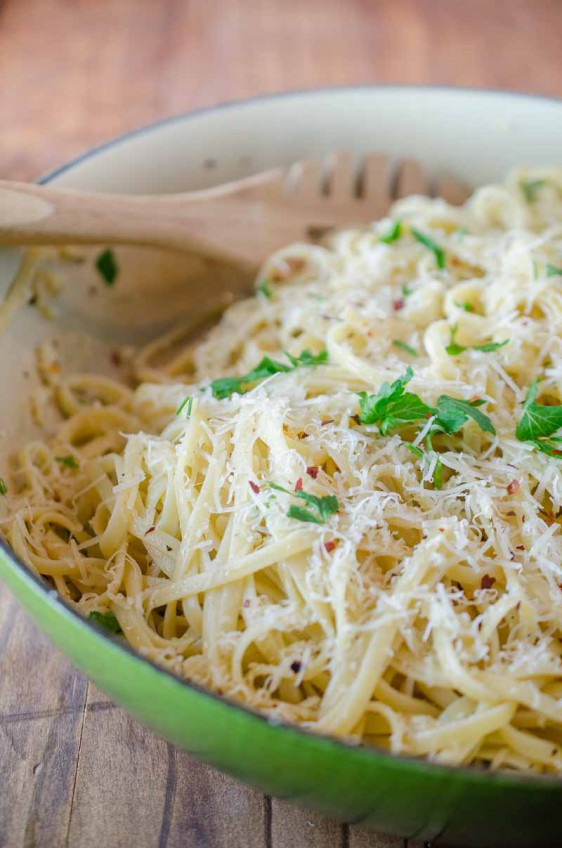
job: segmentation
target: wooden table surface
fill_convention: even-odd
[[[0,0],[0,178],[31,179],[89,146],[145,122],[198,107],[272,91],[369,82],[436,83],[510,88],[558,96],[562,95],[562,2],[553,0],[262,0]],[[87,682],[39,633],[4,588],[0,592],[0,767],[3,780],[0,802],[0,847],[157,848],[402,848],[402,841],[343,827],[265,797],[214,771],[145,730]]]

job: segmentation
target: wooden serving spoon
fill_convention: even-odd
[[[147,196],[92,193],[39,185],[0,181],[0,245],[30,245],[133,244],[186,250],[210,258],[221,259],[255,268],[272,252],[295,241],[309,241],[329,229],[365,223],[383,217],[393,199],[414,193],[427,194],[429,184],[419,163],[414,160],[406,160],[396,165],[387,155],[371,154],[358,158],[348,153],[336,153],[322,159],[312,159],[205,190],[174,194]],[[469,192],[455,180],[446,177],[435,183],[433,192],[453,202],[461,203]]]

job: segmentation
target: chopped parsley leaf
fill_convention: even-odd
[[[434,421],[428,435],[441,432],[451,435],[459,431],[469,419],[474,420],[483,431],[495,434],[495,429],[490,419],[478,409],[485,401],[466,401],[442,395],[438,399],[436,408],[430,407],[414,393],[405,391],[406,384],[413,378],[413,369],[409,366],[404,375],[391,384],[384,382],[377,394],[359,393],[360,403],[360,422],[367,425],[377,424],[382,435],[386,435],[390,430],[405,424],[424,423],[434,415]]]
[[[285,351],[285,355],[287,356],[294,368],[301,366],[310,367],[326,363],[328,359],[328,353],[326,349],[322,350],[318,354],[314,354],[306,348],[297,358]]]
[[[537,198],[540,189],[546,185],[548,181],[544,179],[535,179],[537,180],[525,181],[520,181],[519,186],[527,203],[534,203]]]
[[[495,429],[490,419],[477,408],[485,402],[482,400],[466,401],[445,395],[441,395],[438,399],[435,419],[433,426],[437,432],[441,431],[450,435],[459,431],[470,418],[476,422],[483,431],[495,434]]]
[[[436,489],[441,490],[443,482],[443,464],[439,456],[437,456],[434,469],[433,476],[433,482]]]
[[[392,345],[406,352],[412,356],[416,357],[419,355],[414,348],[407,344],[399,340],[393,340]]]
[[[455,305],[459,308],[464,310],[465,312],[469,313],[473,313],[474,311],[474,307],[468,302],[464,302],[454,301]]]
[[[0,478],[0,495],[6,495],[8,490],[5,482],[3,478]]]
[[[416,229],[412,228],[411,232],[415,239],[433,253],[437,267],[443,270],[446,266],[446,255],[443,249],[429,236]]]
[[[443,464],[438,454],[436,456],[436,462],[434,468],[433,479],[433,483],[436,489],[442,489],[443,468]],[[405,443],[405,447],[416,456],[422,460],[426,460],[426,455],[422,449],[411,443]]]
[[[267,280],[265,280],[258,285],[256,289],[256,293],[260,293],[267,299],[271,299],[272,296],[272,292],[270,288],[269,284]]]
[[[322,350],[317,355],[308,350],[303,350],[299,356],[295,357],[287,353],[286,354],[290,361],[290,366],[264,356],[257,366],[249,372],[241,377],[229,377],[219,378],[211,382],[210,387],[215,398],[220,399],[229,398],[233,393],[243,394],[251,389],[255,383],[275,374],[289,372],[300,366],[311,367],[327,362],[328,356],[327,350]]]
[[[338,499],[333,495],[321,497],[314,496],[302,490],[292,492],[279,485],[271,482],[269,486],[273,489],[303,500],[311,509],[292,504],[287,513],[288,517],[305,522],[320,524],[324,524],[331,515],[338,512],[340,505]]]
[[[109,249],[105,249],[98,256],[96,260],[95,266],[97,270],[107,286],[113,286],[117,278],[119,271],[118,265],[113,251]]]
[[[73,469],[78,469],[79,466],[74,457],[70,455],[65,456],[56,456],[55,458],[57,462],[66,467]]]
[[[112,611],[109,611],[102,613],[98,611],[92,611],[89,615],[89,620],[93,622],[102,628],[113,634],[118,634],[123,632],[116,617]]]
[[[379,241],[388,244],[392,243],[398,240],[402,233],[402,225],[400,220],[397,220],[392,223],[390,228],[386,233],[379,237]]]
[[[458,331],[458,325],[454,324],[451,328],[451,339],[449,344],[445,348],[447,353],[452,356],[456,356],[461,354],[467,350],[473,350],[483,352],[493,352],[508,344],[509,340],[505,340],[501,342],[492,342],[476,345],[461,345],[456,342],[456,335]]]
[[[176,411],[176,416],[181,415],[179,414],[186,408],[186,415],[188,419],[191,414],[193,402],[193,397],[188,395],[182,402]]]
[[[404,299],[408,297],[413,293],[411,289],[409,288],[407,284],[403,283],[401,287],[401,293]]]
[[[558,276],[562,276],[562,267],[558,267],[552,264],[548,263],[546,266],[546,277]]]
[[[515,434],[518,440],[532,444],[538,450],[550,456],[562,457],[562,449],[557,446],[562,443],[562,438],[552,436],[562,425],[562,406],[558,405],[553,406],[538,404],[534,401],[538,393],[538,380],[534,380],[530,386],[524,402],[522,416],[517,426]]]

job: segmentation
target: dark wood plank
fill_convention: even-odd
[[[72,667],[68,661],[45,640],[5,587],[0,587],[0,737],[0,772],[10,780],[3,780],[3,790],[0,794],[0,845],[10,846],[27,845],[45,848],[66,844],[88,684]]]
[[[111,711],[99,708],[109,700],[92,686],[84,723],[69,834],[69,844],[87,848],[98,848],[103,844],[118,848],[185,848],[265,848],[265,803],[263,797],[167,743],[118,709]]]
[[[381,834],[376,834],[361,828],[355,827],[351,827],[349,831],[348,848],[409,848],[421,848],[423,847],[413,843],[407,843],[406,840]]]
[[[311,812],[300,809],[280,800],[272,799],[271,806],[271,848],[327,848],[345,848],[346,838],[346,830],[336,823]]]

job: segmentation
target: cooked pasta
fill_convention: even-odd
[[[321,732],[451,764],[477,763],[502,768],[562,772],[562,444],[556,434],[562,423],[562,210],[562,173],[552,169],[514,172],[506,184],[482,188],[461,208],[437,199],[410,197],[396,203],[385,221],[335,234],[326,246],[295,244],[270,257],[260,271],[254,296],[230,306],[204,339],[185,344],[181,329],[137,352],[130,386],[99,376],[62,374],[48,348],[40,352],[40,371],[60,414],[59,428],[20,450],[4,501],[3,533],[16,553],[84,614],[116,631],[143,655],[179,675],[272,717]]]

